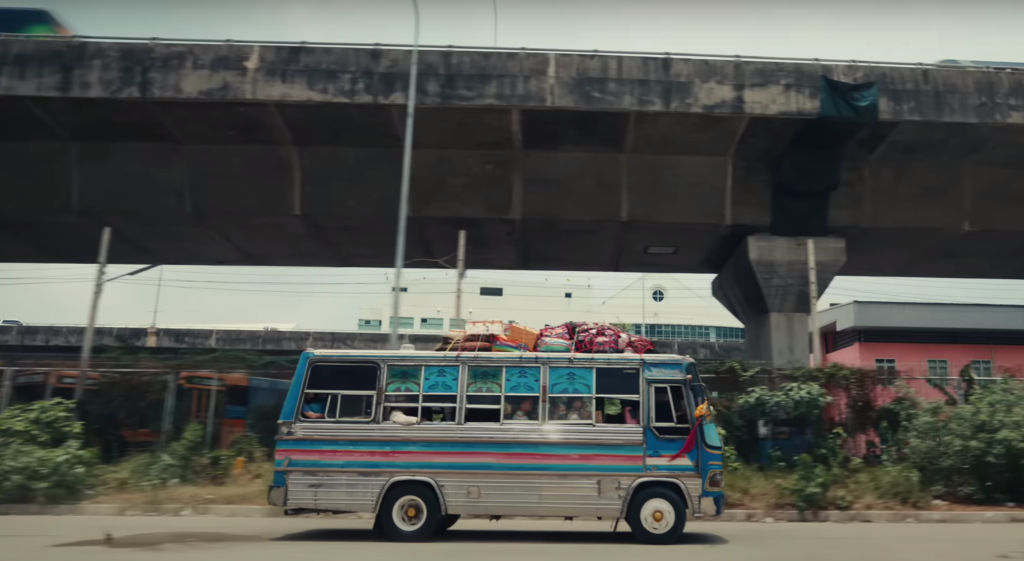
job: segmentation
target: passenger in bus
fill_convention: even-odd
[[[589,408],[582,398],[576,398],[572,401],[570,410],[567,417],[568,420],[592,420],[592,415]]]
[[[531,420],[537,420],[537,415],[535,410],[535,406],[533,398],[525,398],[520,402],[518,410],[514,414],[512,419],[522,421]]]
[[[549,420],[567,420],[568,416],[567,404],[565,398],[553,398],[554,400],[549,412]]]
[[[625,420],[626,424],[632,424],[634,425],[639,424],[639,420],[634,416],[634,408],[631,406],[626,406],[624,409]]]
[[[622,414],[623,408],[621,401],[619,399],[611,398],[604,398],[602,412],[602,422],[608,424],[621,424],[624,422],[623,413]]]
[[[325,416],[325,405],[326,399],[322,394],[310,393],[306,393],[301,411],[301,417],[307,419],[323,419]]]

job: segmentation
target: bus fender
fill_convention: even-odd
[[[693,509],[690,496],[684,482],[672,478],[650,477],[644,477],[636,480],[631,484],[625,496],[621,509],[619,517],[625,518],[629,503],[636,489],[643,485],[650,483],[666,483],[670,485],[674,485],[679,488],[683,499],[688,508],[692,513]]]
[[[447,515],[447,510],[445,497],[437,483],[431,478],[420,476],[397,476],[388,480],[378,495],[374,505],[373,513],[377,515],[383,498],[393,485],[405,482],[421,482],[426,483],[432,487],[438,498],[441,509],[441,515]]]

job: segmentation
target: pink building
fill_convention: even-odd
[[[898,395],[897,379],[925,400],[963,400],[963,383],[959,374],[966,367],[980,379],[1007,376],[1024,377],[1024,306],[961,304],[862,302],[856,301],[832,307],[819,313],[824,362],[877,370],[881,374],[879,386],[874,388],[871,400],[877,407],[886,404]],[[860,456],[871,450],[871,442],[878,442],[878,435],[869,431],[861,434],[851,434],[846,444],[849,453]],[[823,413],[832,421],[841,423],[847,410],[846,401],[851,397],[841,392],[832,392],[833,401]]]
[[[870,302],[855,301],[830,308],[819,313],[825,363],[837,363],[896,374],[922,396],[928,399],[942,399],[947,396],[935,387],[945,380],[948,391],[959,391],[960,371],[966,366],[979,378],[1024,375],[1024,306],[964,304]]]

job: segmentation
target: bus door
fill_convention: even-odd
[[[691,413],[692,401],[684,381],[676,380],[649,380],[646,387],[648,404],[645,431],[645,471],[655,473],[672,473],[695,472],[697,463],[696,451],[682,455],[673,460],[673,456],[681,450],[692,428]]]

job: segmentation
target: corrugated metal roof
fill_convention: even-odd
[[[1024,331],[1024,306],[977,304],[887,302],[869,302],[855,301],[819,311],[819,321],[822,326],[835,325],[835,330],[856,329],[911,329],[934,330],[977,330]]]

